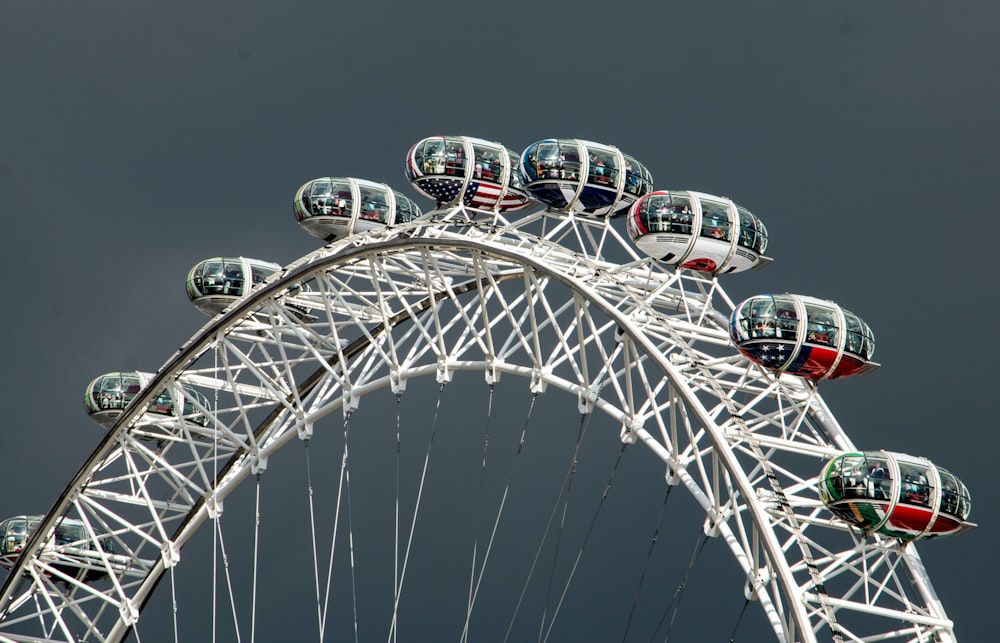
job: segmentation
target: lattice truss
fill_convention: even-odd
[[[76,476],[22,556],[3,590],[0,640],[121,640],[162,574],[180,560],[180,550],[200,524],[216,515],[230,491],[245,478],[266,468],[269,456],[292,438],[309,438],[314,423],[330,413],[352,411],[366,394],[385,387],[403,393],[409,380],[427,375],[445,383],[462,370],[483,373],[488,383],[509,375],[521,376],[535,394],[554,386],[576,396],[581,413],[599,411],[621,424],[621,440],[645,445],[664,462],[667,483],[684,485],[706,512],[705,530],[723,539],[746,577],[746,593],[759,601],[779,640],[952,640],[952,631],[913,547],[861,534],[834,520],[817,499],[816,477],[825,459],[852,446],[814,387],[796,378],[774,376],[739,356],[729,340],[726,323],[733,304],[715,279],[640,259],[608,224],[539,213],[511,225],[495,217],[479,218],[460,208],[411,225],[340,241],[298,260],[224,315],[213,319],[164,365]],[[144,413],[157,392],[166,387],[186,415],[173,417]],[[87,540],[55,544],[51,529],[64,518],[83,522]],[[185,397],[180,381],[203,392],[211,404]]]

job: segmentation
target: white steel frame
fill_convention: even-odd
[[[204,327],[165,363],[65,488],[0,591],[0,641],[121,641],[163,573],[181,560],[180,550],[202,524],[222,510],[224,498],[247,477],[266,468],[269,456],[294,437],[309,437],[314,423],[330,413],[351,411],[367,393],[388,387],[399,393],[413,377],[432,376],[444,382],[460,371],[481,372],[492,383],[504,373],[522,377],[536,394],[552,386],[576,395],[580,412],[600,411],[620,423],[622,441],[643,444],[664,462],[667,483],[683,485],[705,511],[705,531],[722,539],[746,577],[746,592],[758,600],[778,641],[954,641],[953,628],[912,545],[862,534],[831,517],[818,500],[815,480],[825,458],[854,448],[813,385],[795,377],[772,375],[738,355],[727,336],[728,316],[734,305],[716,279],[639,257],[609,222],[539,212],[510,223],[497,215],[456,208],[432,212],[417,222],[340,240],[296,261]],[[142,414],[156,392],[168,386],[179,402],[184,394],[177,381],[196,386],[213,398],[213,408],[196,408],[211,419],[207,428],[176,418]],[[55,548],[44,537],[63,516],[83,521],[93,545],[110,534],[117,545],[113,556],[91,547]],[[111,582],[83,584],[53,566],[63,559],[109,574]],[[309,281],[312,290],[289,291],[290,285]]]

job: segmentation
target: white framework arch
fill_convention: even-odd
[[[854,447],[813,386],[791,376],[778,378],[744,359],[730,344],[726,326],[733,304],[717,280],[640,258],[609,222],[541,212],[513,221],[460,207],[434,212],[413,223],[344,239],[295,261],[225,313],[210,321],[167,361],[66,487],[0,591],[0,641],[123,640],[163,573],[181,560],[180,550],[201,524],[221,511],[223,499],[246,478],[266,468],[268,457],[293,438],[308,437],[315,422],[332,413],[352,411],[367,394],[385,388],[403,392],[409,380],[426,375],[448,382],[457,371],[481,372],[490,383],[505,374],[523,377],[534,393],[554,386],[577,396],[580,412],[600,411],[621,424],[621,440],[644,445],[664,462],[667,483],[682,485],[706,512],[706,529],[726,543],[779,641],[860,640],[954,641],[953,629],[912,544],[864,536],[831,517],[816,497],[816,478],[824,459]],[[213,408],[196,407],[211,418],[208,428],[167,416],[152,424],[135,422],[157,392],[179,380],[214,396]],[[115,555],[52,547],[43,536],[63,515],[83,521],[93,543],[110,533],[116,544]],[[66,559],[109,573],[109,581],[81,584],[56,565]],[[289,285],[310,282],[291,299]]]

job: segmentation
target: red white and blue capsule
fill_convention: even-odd
[[[366,232],[409,221],[421,216],[420,208],[409,198],[385,184],[360,179],[341,177],[325,177],[311,180],[302,185],[297,192],[293,204],[293,210],[301,227],[312,236],[331,242],[353,234]]]
[[[752,296],[735,307],[730,319],[730,334],[739,351],[750,360],[776,373],[785,373],[816,381],[839,378],[869,372],[880,365],[871,360],[875,346],[874,337],[868,325],[856,315],[832,302],[811,297],[789,294]]]
[[[770,262],[770,258],[764,256],[768,239],[765,225],[748,210],[726,198],[690,191],[654,191],[642,197],[632,206],[627,219],[627,231],[631,240],[642,252],[655,259],[687,269],[714,274],[720,274],[757,269]]]
[[[405,171],[407,177],[416,190],[435,201],[439,207],[461,205],[481,210],[507,212],[529,207],[533,202],[525,190],[518,169],[518,158],[502,144],[468,136],[435,136],[423,139],[412,146],[407,153]]]
[[[957,477],[924,458],[884,451],[844,453],[833,458],[823,467],[819,479],[819,494],[824,505],[837,517],[867,532],[905,540],[930,539],[964,531],[976,525],[967,521],[971,508],[971,499],[967,488]]]
[[[652,178],[647,168],[632,157],[611,146],[578,139],[547,139],[532,144],[521,154],[521,171],[526,189],[532,197],[554,211],[571,212],[593,216],[614,216],[624,214],[635,201],[652,190]]]

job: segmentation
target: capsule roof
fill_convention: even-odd
[[[97,377],[88,384],[85,393],[85,407],[88,414],[104,428],[111,428],[128,405],[146,386],[154,378],[151,374],[140,372],[112,372]],[[148,421],[153,423],[157,416],[181,417],[185,420],[201,426],[208,426],[208,419],[198,408],[211,408],[207,397],[191,386],[185,383],[177,383],[176,387],[172,386],[162,390],[147,409]]]
[[[505,212],[516,211],[530,206],[533,202],[525,190],[519,173],[517,156],[500,143],[464,136],[434,136],[423,139],[412,146],[406,155],[405,175],[417,191],[434,200],[440,206],[461,204],[475,209]]]
[[[822,501],[836,516],[866,531],[904,540],[927,539],[953,534],[974,527],[967,519],[971,510],[971,499],[967,487],[950,472],[934,465],[929,459],[885,451],[843,453],[833,458],[823,467],[819,479],[819,492]]]
[[[764,255],[768,239],[765,224],[748,210],[726,198],[690,191],[656,191],[643,196],[631,207],[627,221],[628,234],[637,247],[647,255],[670,264],[697,271],[720,274],[761,268],[772,260]]]
[[[652,178],[646,167],[632,157],[611,146],[577,139],[547,139],[531,144],[521,155],[521,171],[526,188],[530,195],[553,210],[579,213],[595,216],[612,216],[623,214],[639,198],[652,190]]]
[[[409,198],[385,184],[377,183],[361,179],[338,177],[324,177],[308,181],[297,191],[293,205],[293,209],[299,223],[310,235],[330,242],[355,233],[359,233],[409,221],[421,216],[420,208]]]
[[[739,351],[752,361],[772,371],[794,375],[813,380],[832,379],[865,373],[879,366],[871,361],[874,351],[874,338],[870,328],[856,315],[832,302],[805,296],[787,294],[777,295],[766,294],[752,297],[737,305],[730,318],[730,334]]]

